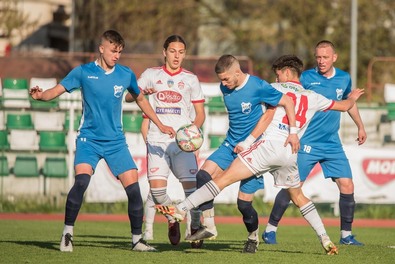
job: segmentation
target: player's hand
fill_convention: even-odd
[[[256,138],[250,134],[244,141],[238,143],[235,147],[233,151],[236,153],[239,153],[249,148],[256,140]]]
[[[298,138],[297,134],[289,134],[287,139],[284,145],[285,148],[289,143],[291,145],[292,149],[292,153],[295,154],[297,153],[300,148],[300,144],[299,137]]]
[[[158,128],[160,129],[162,133],[167,134],[171,137],[169,138],[174,138],[176,134],[176,133],[173,128],[169,126],[164,125]]]
[[[158,91],[154,88],[147,88],[143,90],[142,89],[142,93],[145,95],[149,95],[157,92]]]
[[[360,129],[358,131],[358,138],[355,140],[359,143],[357,144],[360,145],[364,144],[367,138],[367,136],[366,132],[364,128]]]
[[[38,86],[37,86],[30,88],[29,93],[33,99],[37,100],[41,99],[43,90]]]
[[[353,100],[356,101],[358,100],[360,96],[364,94],[364,89],[361,89],[357,88],[355,89],[354,89],[349,93],[348,98]]]

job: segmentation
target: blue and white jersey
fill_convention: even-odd
[[[112,70],[107,72],[103,69],[95,62],[91,62],[75,68],[59,83],[65,87],[66,91],[70,93],[75,90],[81,89],[82,99],[82,116],[79,130],[78,137],[85,137],[94,140],[117,140],[125,138],[123,133],[121,117],[122,115],[122,106],[123,94],[126,89],[133,94],[140,94],[135,73],[129,68],[122,65],[116,64]]]
[[[224,144],[229,145],[233,149],[237,144],[245,139],[252,131],[266,109],[265,104],[276,106],[279,102],[283,94],[274,88],[268,83],[255,76],[247,75],[247,76],[243,84],[234,89],[229,89],[221,83],[220,88],[222,93],[223,93],[225,105],[229,116],[229,127]]]
[[[341,112],[337,111],[328,111],[324,112],[316,112],[304,135],[301,139],[301,145],[308,145],[317,148],[327,149],[331,145],[336,145],[337,148],[341,143],[338,132],[340,125]],[[351,90],[351,79],[348,73],[337,68],[334,69],[334,74],[329,78],[320,74],[316,68],[305,70],[302,74],[300,80],[305,89],[312,90],[326,97],[326,98],[338,101],[346,99]]]

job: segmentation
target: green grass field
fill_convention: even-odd
[[[61,221],[30,221],[0,220],[0,263],[118,263],[277,263],[365,263],[374,264],[395,263],[395,228],[354,228],[354,233],[358,235],[358,239],[366,243],[365,247],[339,246],[339,256],[329,256],[325,255],[311,227],[289,226],[282,226],[278,232],[278,245],[268,245],[261,243],[257,254],[240,254],[246,235],[245,226],[238,224],[218,224],[219,237],[214,241],[206,241],[202,249],[191,249],[189,243],[183,241],[177,246],[170,245],[167,239],[167,224],[161,223],[155,224],[155,240],[151,242],[160,252],[156,253],[147,253],[135,252],[130,249],[129,223],[125,222],[93,222],[83,221],[77,222],[74,233],[74,253],[63,253],[59,251],[59,240],[63,225]],[[338,243],[338,227],[327,227],[327,231],[337,245]],[[181,224],[182,235],[186,225]]]

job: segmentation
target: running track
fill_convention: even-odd
[[[29,220],[44,221],[64,221],[64,214],[47,214],[25,213],[0,213],[0,220]],[[128,222],[129,220],[127,215],[109,214],[79,214],[77,221],[101,221],[124,222]],[[395,219],[354,219],[353,227],[386,227],[395,228]],[[216,216],[215,219],[216,223],[223,224],[229,223],[236,224],[243,224],[241,216]],[[281,225],[308,226],[308,223],[301,217],[286,217],[281,220]],[[339,226],[340,222],[339,218],[324,218],[323,221],[326,226]],[[168,220],[158,214],[155,219],[155,222],[164,222]],[[263,224],[267,222],[267,217],[260,217],[259,222]]]

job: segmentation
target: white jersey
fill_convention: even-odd
[[[300,139],[302,137],[309,123],[316,112],[330,110],[334,103],[335,102],[311,90],[304,89],[300,83],[292,82],[286,82],[284,83],[271,83],[272,86],[284,94],[288,95],[293,99],[295,106],[296,125],[298,129],[298,135]],[[264,134],[265,139],[285,141],[289,134],[289,123],[284,107],[277,107],[275,114],[271,123]]]
[[[160,67],[155,67],[146,69],[138,80],[138,84],[141,89],[154,88],[157,92],[153,94],[149,95],[149,102],[160,120],[165,125],[170,126],[176,131],[183,125],[192,123],[191,116],[193,116],[193,103],[201,103],[205,101],[203,93],[198,79],[196,75],[182,68],[177,73],[171,73],[166,70],[165,66]],[[153,122],[150,122],[149,128],[147,136],[147,141],[160,142],[171,142],[175,140],[171,138],[166,134],[163,134]]]
[[[273,175],[275,186],[283,188],[292,188],[300,186],[300,180],[296,160],[297,155],[292,153],[291,145],[283,146],[289,134],[289,122],[284,108],[279,106],[276,110],[272,121],[261,139],[252,144],[250,148],[238,154],[240,159],[251,171],[255,175],[261,175],[269,171]],[[333,106],[334,101],[327,98],[310,90],[306,90],[298,83],[290,82],[284,83],[273,83],[272,86],[293,99],[295,106],[296,125],[297,125],[299,138],[301,138],[313,116],[318,111],[323,111],[328,110]]]

